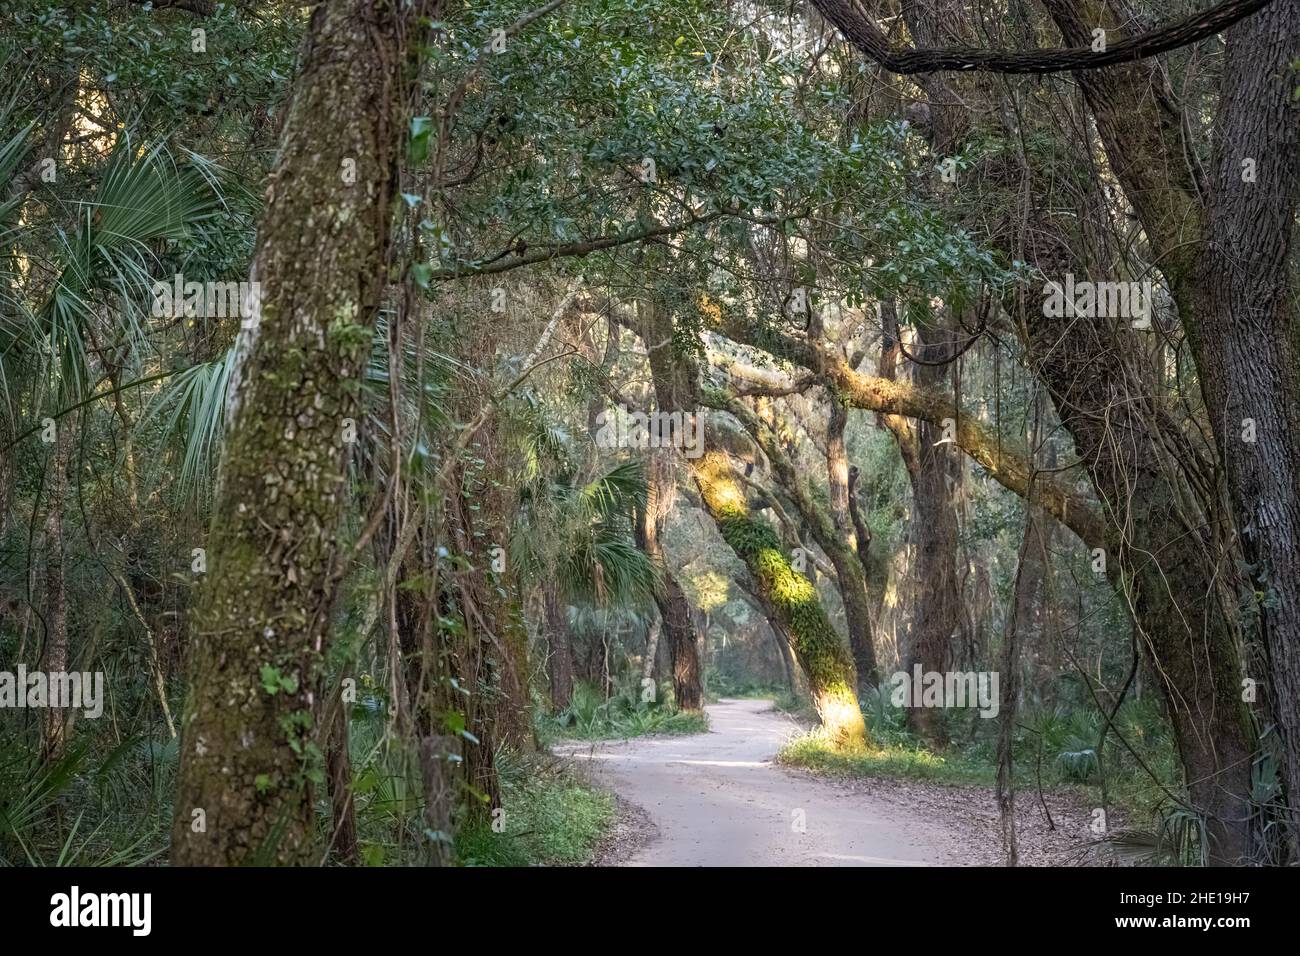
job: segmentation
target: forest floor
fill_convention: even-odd
[[[786,741],[804,730],[768,700],[723,700],[707,707],[710,731],[688,736],[643,737],[621,742],[557,745],[555,752],[589,764],[594,781],[615,793],[618,817],[595,862],[602,865],[649,866],[850,866],[999,865],[1002,861],[997,810],[990,788],[953,786],[903,779],[838,779],[782,767],[774,759]],[[1079,862],[1092,840],[1087,827],[1091,812],[1068,795],[1050,794],[1043,798],[1053,822],[1050,827],[1037,794],[1019,795],[1017,821],[1022,865],[1068,865]]]

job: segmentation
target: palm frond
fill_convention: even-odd
[[[193,366],[176,374],[151,404],[137,426],[141,427],[162,418],[164,435],[180,445],[182,461],[179,473],[179,484],[184,491],[193,492],[207,478],[213,476],[214,465],[225,425],[225,411],[231,371],[234,364],[232,348],[221,359]]]
[[[644,470],[638,461],[630,459],[615,464],[580,489],[579,497],[591,511],[593,517],[604,520],[620,513],[629,515],[633,507],[645,507],[648,493]]]
[[[60,232],[57,243],[61,270],[40,313],[43,328],[59,364],[60,402],[84,399],[90,383],[90,360],[82,330],[92,322],[96,305],[110,306],[117,323],[110,335],[129,344],[136,355],[147,348],[147,307],[162,244],[184,240],[195,227],[219,214],[221,194],[213,189],[213,167],[190,160],[179,166],[164,142],[138,149],[125,134],[118,139],[94,199],[77,205],[73,233]]]

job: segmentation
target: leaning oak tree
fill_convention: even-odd
[[[420,23],[437,2],[394,0],[350,0],[314,6],[257,237],[251,276],[257,300],[240,333],[227,411],[228,433],[223,451],[207,553],[207,572],[193,617],[189,696],[183,720],[181,760],[172,837],[173,862],[194,865],[314,862],[313,784],[324,782],[315,719],[323,695],[324,657],[340,557],[339,538],[346,503],[345,478],[377,311],[384,291],[405,108],[414,91]]]
[[[857,675],[851,651],[831,625],[814,583],[794,569],[774,530],[750,512],[744,488],[725,451],[711,449],[699,457],[686,459],[703,505],[725,541],[750,572],[755,585],[754,592],[766,614],[786,640],[807,677],[812,699],[824,729],[837,746],[853,749],[867,744],[867,732],[857,693]],[[638,331],[647,347],[658,409],[677,411],[711,403],[702,392],[693,357],[675,343],[672,314],[652,300],[640,301]],[[714,398],[714,405],[727,403]]]
[[[810,693],[823,727],[836,745],[851,749],[865,745],[868,736],[856,691],[856,672],[850,651],[831,625],[814,583],[794,569],[774,529],[750,513],[742,481],[738,478],[724,452],[711,451],[692,463],[692,474],[706,510],[726,542],[747,567],[755,582],[755,592],[768,616],[786,637],[808,680]]]

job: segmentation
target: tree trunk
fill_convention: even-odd
[[[1079,328],[1063,333],[1041,320],[1031,330],[1031,364],[1043,378],[1109,515],[1105,572],[1128,609],[1142,649],[1149,658],[1166,703],[1193,805],[1206,816],[1213,862],[1243,861],[1250,847],[1250,771],[1254,737],[1248,712],[1241,700],[1237,641],[1224,598],[1214,579],[1213,537],[1204,514],[1188,511],[1193,499],[1163,460],[1150,413],[1132,399],[1133,391],[1118,351],[1090,338],[1099,333]]]
[[[866,728],[856,692],[857,681],[853,661],[843,642],[830,623],[814,586],[802,575],[793,570],[773,529],[749,513],[743,487],[732,471],[724,453],[710,452],[692,462],[694,476],[706,508],[730,547],[744,561],[756,583],[756,591],[767,613],[791,643],[793,652],[807,676],[812,699],[824,727],[835,744],[849,748],[863,747],[866,742]]]
[[[663,594],[656,599],[669,639],[675,705],[680,711],[700,711],[703,706],[703,688],[698,645],[691,620],[688,600],[675,575],[667,574],[663,583]]]
[[[1008,309],[1023,321],[1031,369],[1044,381],[1107,513],[1107,574],[1127,606],[1166,701],[1193,805],[1207,817],[1211,862],[1240,863],[1250,852],[1250,770],[1255,734],[1240,695],[1237,637],[1221,582],[1234,554],[1219,553],[1212,504],[1199,510],[1186,470],[1200,463],[1170,462],[1168,450],[1183,440],[1127,364],[1134,343],[1097,323],[1061,323],[1044,317],[1037,301]],[[1079,76],[1113,169],[1138,213],[1187,322],[1194,314],[1178,290],[1197,273],[1214,274],[1214,267],[1192,268],[1204,174],[1185,158],[1194,154],[1166,76],[1151,62],[1085,72]],[[1262,234],[1286,235],[1297,173],[1294,151],[1296,132],[1289,83],[1282,81],[1288,49],[1281,23],[1263,23],[1261,13],[1229,31],[1237,48],[1237,73],[1224,81],[1226,91],[1252,82],[1263,88],[1245,93],[1246,101],[1219,107],[1232,126],[1289,141],[1245,148],[1223,136],[1219,194],[1267,207],[1235,213],[1251,236],[1255,219],[1271,224]],[[1035,180],[1032,165],[1023,161],[1007,175],[1008,185],[1029,208],[1011,208],[1005,224],[993,223],[993,235],[1008,257],[1031,262],[1048,275],[1091,274],[1090,264],[1074,253],[1072,236],[1082,218],[1074,208],[1052,209],[1053,182]],[[956,75],[927,76],[923,85],[933,103],[964,103],[963,112],[947,111],[936,125],[935,150],[940,156],[956,150],[985,102],[996,99],[991,85],[974,95],[956,96]],[[1110,3],[1044,0],[1068,44],[1087,44],[1098,25],[1114,38],[1131,16]],[[905,20],[919,43],[930,46],[942,41],[940,23],[960,24],[961,9],[949,0],[928,0],[904,7]],[[1243,157],[1251,157],[1283,178],[1247,193],[1241,175]],[[1241,353],[1252,361],[1278,356],[1274,346],[1258,345]],[[1274,4],[1269,16],[1289,18],[1294,37],[1296,4]],[[1223,414],[1214,422],[1230,437],[1240,425]],[[1259,114],[1292,115],[1288,122],[1257,123]],[[1260,66],[1253,50],[1269,49],[1274,66]],[[1232,249],[1232,242],[1206,242],[1206,254]],[[1226,400],[1215,400],[1203,381],[1207,407],[1227,409]],[[1245,251],[1235,253],[1241,262],[1261,258]],[[1021,135],[1007,126],[1001,133],[1014,141]],[[1278,192],[1289,195],[1288,203],[1275,203]]]
[[[662,618],[656,616],[652,623],[647,627],[646,644],[642,662],[642,687],[644,688],[655,685],[655,668],[660,637],[663,627]]]
[[[358,849],[355,804],[352,792],[352,767],[350,757],[349,711],[351,705],[343,700],[340,692],[336,691],[332,696],[329,709],[330,717],[327,763],[332,819],[331,855],[340,863],[355,865],[358,859]]]
[[[502,589],[505,593],[489,592],[489,596],[497,598],[493,603],[501,638],[502,658],[499,662],[501,700],[498,706],[499,740],[521,752],[534,752],[538,744],[532,721],[532,703],[528,685],[529,665],[529,636],[521,605],[517,598],[518,588],[511,575],[507,575]]]
[[[700,710],[703,705],[702,677],[698,649],[690,612],[690,605],[680,584],[666,562],[660,536],[662,525],[675,500],[675,448],[651,449],[647,473],[648,494],[646,507],[639,516],[638,538],[642,548],[660,570],[660,583],[655,592],[655,600],[663,620],[671,654],[675,703],[679,710]],[[642,323],[642,338],[646,346],[654,385],[656,408],[658,412],[692,414],[695,410],[689,399],[693,387],[676,360],[671,334],[671,322],[667,323],[668,336],[657,334],[664,331],[657,305],[640,301],[638,308]]]
[[[878,679],[875,657],[872,621],[862,564],[853,546],[855,540],[848,511],[848,471],[843,449],[841,425],[839,447],[828,441],[828,470],[842,474],[843,484],[838,490],[832,487],[832,501],[839,495],[843,526],[837,525],[807,491],[792,462],[770,427],[739,399],[715,390],[703,390],[702,399],[706,404],[727,412],[739,421],[770,462],[774,476],[794,506],[808,533],[830,559],[844,606],[850,646],[858,679],[863,687],[874,687]],[[807,576],[812,579],[811,568]]]
[[[412,55],[429,5],[354,0],[315,6],[311,15],[302,66],[289,103],[250,274],[262,291],[237,343],[225,441],[208,545],[208,574],[194,611],[190,693],[185,713],[172,840],[173,861],[180,864],[310,863],[319,859],[312,787],[325,779],[316,727],[345,498],[344,484],[376,316],[385,284],[396,174],[405,128],[404,108],[416,74]]]
[[[572,705],[574,681],[574,667],[571,640],[565,615],[565,609],[553,586],[547,586],[544,592],[544,609],[548,654],[547,661],[552,705],[556,714],[566,710]]]
[[[64,569],[63,523],[65,499],[67,492],[67,472],[74,430],[73,419],[57,425],[55,441],[50,453],[47,492],[48,507],[44,529],[45,580],[45,639],[42,659],[43,667],[52,684],[55,675],[68,671],[69,653],[69,638],[67,624],[67,599]],[[41,748],[41,763],[57,762],[66,750],[67,723],[67,709],[51,702],[44,715]]]
[[[836,549],[837,554],[827,553],[836,569],[844,604],[850,644],[861,686],[874,688],[880,680],[874,649],[875,642],[873,621],[867,592],[866,557],[859,552],[859,538],[850,506],[850,482],[844,434],[848,419],[847,409],[833,394],[830,399],[830,416],[828,421],[826,455],[830,510],[835,540],[843,546]]]
[[[1002,649],[996,787],[1003,847],[1006,865],[1012,867],[1018,866],[1018,848],[1015,812],[1015,794],[1013,752],[1020,686],[1020,636],[1024,618],[1035,602],[1033,582],[1027,573],[1026,560],[1031,548],[1031,542],[1037,532],[1036,518],[1031,486],[1030,495],[1026,500],[1024,529],[1018,555],[1011,602],[1005,630]]]
[[[1206,215],[1206,237],[1194,275],[1199,279],[1193,321],[1185,319],[1236,519],[1246,564],[1253,569],[1253,592],[1269,668],[1268,695],[1284,749],[1292,825],[1300,821],[1300,336],[1292,261],[1300,183],[1300,111],[1296,99],[1297,76],[1294,66],[1300,46],[1300,0],[1280,0],[1229,30]],[[1258,164],[1257,182],[1244,182],[1242,164],[1249,158]]]
[[[910,590],[914,607],[905,668],[909,673],[919,664],[924,672],[944,672],[949,665],[951,637],[958,627],[960,599],[957,574],[958,536],[952,496],[959,474],[951,441],[945,441],[942,426],[928,421],[911,422],[897,416],[883,416],[884,423],[896,439],[912,487],[913,507],[910,535],[915,556]],[[893,380],[902,351],[898,319],[892,302],[881,306],[884,322],[880,368],[882,377]],[[942,747],[948,740],[939,709],[913,705],[907,712],[910,729],[933,746]],[[934,328],[921,327],[914,347],[923,363],[937,363],[953,351]],[[915,383],[928,388],[941,381],[944,365],[918,363],[913,366]]]
[[[824,727],[837,745],[853,748],[864,746],[867,740],[865,723],[856,694],[857,679],[851,656],[829,621],[813,583],[792,568],[775,532],[749,513],[745,490],[734,474],[723,451],[712,451],[688,461],[705,506],[728,545],[746,565],[755,583],[755,591],[766,613],[791,644],[795,656],[808,679],[810,693]],[[638,302],[640,334],[647,347],[659,410],[701,415],[695,370],[689,357],[680,353],[674,344],[672,319],[650,302]]]
[[[425,843],[425,865],[437,867],[452,866],[454,859],[453,828],[452,824],[456,790],[455,775],[449,766],[457,748],[456,738],[440,735],[430,735],[421,740],[418,752],[424,801],[423,818],[429,837]]]

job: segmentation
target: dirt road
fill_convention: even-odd
[[[680,737],[653,737],[594,745],[568,744],[556,752],[591,761],[598,781],[613,789],[621,799],[644,812],[639,846],[618,863],[634,866],[908,866],[962,863],[954,833],[934,820],[933,815],[867,794],[846,792],[832,782],[786,770],[772,762],[785,740],[800,729],[766,700],[724,700],[706,708],[710,722],[709,733]]]

